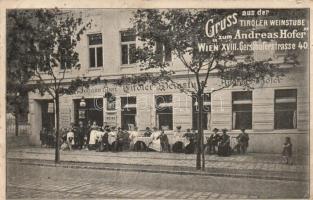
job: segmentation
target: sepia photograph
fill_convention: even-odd
[[[5,102],[6,146],[6,199],[310,199],[310,93],[309,89],[310,71],[310,8],[103,8],[56,8],[5,8],[5,62],[6,98]]]

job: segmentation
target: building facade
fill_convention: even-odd
[[[73,95],[65,95],[60,98],[60,127],[69,127],[71,123],[77,123],[82,119],[85,123],[94,121],[99,125],[106,125],[121,127],[128,130],[136,126],[141,132],[147,127],[156,127],[165,129],[170,136],[177,125],[182,126],[182,131],[188,128],[197,129],[197,100],[191,96],[181,92],[177,86],[170,82],[163,82],[157,85],[150,83],[117,85],[110,81],[124,75],[142,73],[133,58],[132,53],[139,41],[128,31],[131,26],[130,21],[133,10],[98,9],[96,10],[83,10],[82,14],[75,12],[87,21],[92,19],[92,27],[82,38],[77,47],[79,53],[81,66],[80,70],[71,70],[66,73],[66,81],[78,76],[95,77],[102,75],[107,81],[85,88],[81,88]],[[231,136],[237,136],[240,132],[240,128],[244,127],[250,135],[249,147],[248,151],[253,152],[281,153],[283,142],[287,136],[291,137],[295,153],[308,154],[309,140],[309,93],[308,89],[309,65],[307,53],[303,53],[300,64],[295,66],[286,64],[275,54],[276,62],[281,65],[281,69],[285,71],[285,76],[266,79],[265,81],[253,84],[254,89],[250,91],[245,90],[239,86],[225,89],[212,93],[208,90],[204,98],[204,112],[203,119],[206,137],[212,132],[213,128],[227,128]],[[53,128],[54,124],[53,102],[48,95],[42,96],[37,93],[29,93],[29,119],[31,127],[30,141],[34,144],[40,144],[40,131],[43,127],[48,128]],[[189,77],[186,70],[179,60],[165,50],[165,58],[176,72],[172,79],[188,88],[192,88],[196,81]],[[213,74],[209,79],[208,84],[210,89],[219,88],[221,80]],[[83,98],[87,105],[82,108],[80,104]],[[108,93],[113,95],[108,97]]]

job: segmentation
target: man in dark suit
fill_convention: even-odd
[[[209,137],[207,142],[208,146],[208,153],[211,154],[211,153],[215,154],[216,152],[216,148],[220,139],[220,136],[218,134],[219,129],[215,128],[213,130],[213,134],[209,135],[211,136]]]
[[[159,135],[161,146],[161,151],[164,152],[170,152],[170,148],[169,141],[167,136],[164,132],[164,130],[162,130],[160,136]]]
[[[239,154],[240,152],[244,154],[244,152],[245,154],[248,147],[249,140],[249,136],[247,132],[246,134],[244,127],[243,129],[242,127],[241,132],[238,137],[239,148],[239,152],[238,150]]]
[[[226,129],[222,129],[223,134],[222,135],[220,138],[220,140],[218,146],[218,155],[221,156],[229,156],[231,152],[230,143],[230,137],[231,136],[227,135],[227,131],[229,130]]]
[[[195,149],[195,134],[193,134],[189,128],[188,128],[186,133],[182,136],[189,140],[189,144],[187,144],[185,148],[185,152],[186,154],[190,154],[194,153]]]

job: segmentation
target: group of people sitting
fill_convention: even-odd
[[[222,129],[222,135],[218,134],[219,130],[220,129],[214,128],[213,130],[213,134],[208,137],[207,140],[207,152],[210,154],[216,154],[216,153],[221,156],[228,156],[232,153],[236,151],[238,152],[236,153],[246,153],[249,143],[249,136],[245,131],[245,129],[241,128],[241,132],[238,136],[234,137],[231,138],[236,139],[232,141],[230,136],[227,133],[228,129]]]
[[[77,127],[72,123],[70,128],[62,128],[61,133],[61,149],[64,150],[81,149],[101,151],[111,151],[115,152],[127,150],[136,151],[148,151],[171,152],[191,154],[195,153],[198,134],[195,130],[187,129],[185,133],[181,131],[181,126],[177,126],[172,137],[168,137],[164,130],[159,130],[155,127],[151,130],[148,126],[144,133],[140,133],[135,126],[133,130],[127,131],[120,128],[105,126],[101,127],[96,124],[96,122],[88,123],[87,128],[85,128],[82,121],[80,121]],[[218,134],[219,131],[216,127],[213,131],[213,134],[208,137],[204,148],[207,153],[212,154],[217,154],[221,156],[229,156],[233,151],[237,151],[239,153],[245,153],[248,147],[249,136],[245,131],[245,129],[241,129],[241,133],[236,137],[231,137],[236,139],[235,144],[232,144],[231,138],[227,133],[227,129],[222,129],[222,134]]]

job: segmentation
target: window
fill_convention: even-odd
[[[89,43],[89,60],[90,68],[100,67],[103,66],[103,56],[102,41],[102,37],[101,33],[97,34],[94,34],[88,35]]]
[[[202,125],[203,129],[210,129],[211,115],[211,95],[209,94],[204,94],[202,98],[203,98],[203,108],[202,121]],[[192,128],[196,130],[198,130],[198,116],[199,110],[198,99],[196,95],[193,95],[192,98]]]
[[[159,62],[170,62],[172,60],[171,49],[169,45],[164,43],[158,42],[156,44],[156,60]]]
[[[275,111],[274,118],[274,125],[275,129],[293,129],[297,127],[297,90],[295,89],[287,89],[283,90],[275,90],[275,96],[274,113]]]
[[[121,121],[122,129],[127,130],[135,130],[133,129],[136,125],[136,97],[121,97],[121,109],[122,107],[121,114]]]
[[[173,114],[172,99],[172,95],[165,95],[161,96],[161,95],[155,97],[156,107],[156,123],[158,128],[161,129],[168,130],[172,130],[173,128]]]
[[[233,92],[232,95],[232,118],[233,124],[232,122],[233,129],[242,129],[240,128],[248,129],[252,129],[252,92],[250,91],[243,91],[241,92]]]
[[[121,54],[122,64],[124,65],[131,64],[136,62],[136,57],[135,53],[136,47],[136,36],[134,31],[133,30],[129,30],[127,31],[121,31]]]
[[[50,62],[50,56],[49,54],[46,54],[42,55],[39,59],[39,63],[37,65],[37,70],[40,72],[44,72],[46,71],[51,67]],[[61,67],[62,69],[62,66]]]

